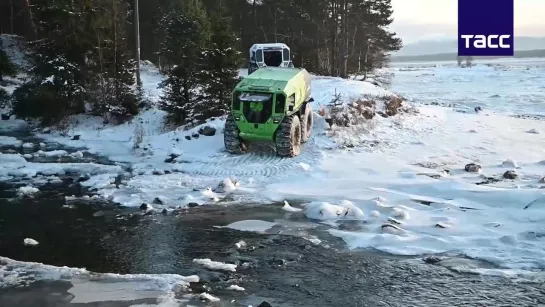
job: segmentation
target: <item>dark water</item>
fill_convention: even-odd
[[[273,306],[538,306],[545,303],[545,285],[516,283],[506,279],[456,273],[438,265],[427,264],[417,258],[395,257],[371,251],[347,251],[339,239],[328,236],[323,228],[309,229],[280,226],[264,234],[238,231],[215,227],[246,219],[256,219],[268,221],[283,218],[293,223],[310,223],[300,215],[286,215],[277,204],[254,206],[250,205],[225,207],[219,206],[202,207],[173,213],[144,216],[136,210],[102,202],[67,202],[63,196],[88,193],[69,182],[42,187],[39,198],[12,198],[13,183],[0,184],[0,235],[0,256],[22,261],[37,262],[58,266],[84,268],[94,272],[150,274],[164,273],[199,276],[202,282],[192,285],[193,291],[202,292],[205,285],[209,288],[208,292],[222,300],[209,306],[255,306],[266,300]],[[0,306],[96,306],[130,306],[136,304],[154,303],[155,299],[141,299],[123,302],[69,303],[73,296],[66,291],[72,287],[69,281],[38,281],[25,288],[0,288]],[[192,263],[194,258],[209,258],[213,260],[238,264],[237,273],[214,272]],[[328,244],[315,245],[300,237],[291,235],[306,231],[319,236]],[[224,289],[233,281],[245,288],[245,292],[236,292]],[[24,238],[33,238],[39,242],[39,246],[29,247],[22,244]],[[233,245],[243,239],[250,249],[237,251]]]

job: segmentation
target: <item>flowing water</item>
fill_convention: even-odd
[[[518,283],[508,279],[458,273],[442,265],[425,263],[421,258],[395,257],[369,250],[348,251],[340,240],[327,235],[326,227],[308,220],[302,214],[282,212],[281,204],[225,206],[210,206],[170,212],[166,214],[143,215],[136,209],[123,207],[103,201],[66,200],[65,196],[93,194],[75,183],[81,174],[66,174],[61,180],[41,186],[37,197],[17,197],[14,189],[23,184],[19,181],[3,182],[0,189],[0,255],[18,261],[42,263],[59,267],[85,268],[95,273],[199,275],[201,281],[190,285],[194,293],[207,291],[222,300],[210,304],[193,299],[191,305],[238,306],[258,305],[265,300],[273,306],[537,306],[545,303],[545,290],[543,285]],[[82,293],[76,293],[76,281],[62,278],[45,280],[27,278],[27,286],[4,284],[0,291],[0,306],[137,306],[149,306],[158,300],[152,296],[135,294],[125,299],[104,299],[104,290],[94,297],[88,280],[86,284],[87,299],[82,301]],[[248,232],[216,227],[243,220],[258,220],[276,222],[275,226],[262,233]],[[206,258],[240,265],[236,272],[210,271],[192,262],[196,258]],[[79,161],[112,164],[107,159],[86,154]],[[26,237],[36,239],[40,244],[31,248],[21,244]],[[239,251],[233,246],[242,239],[250,248]],[[28,134],[17,134],[26,142],[41,142]],[[227,290],[227,286],[234,283],[245,288],[243,292]],[[73,152],[77,150],[48,143],[53,148]],[[307,239],[318,236],[323,242],[315,244]],[[348,223],[346,229],[363,226]],[[14,150],[4,146],[3,152]],[[473,260],[459,258],[460,262]],[[0,267],[9,265],[0,261]],[[119,285],[112,282],[112,289]],[[29,267],[28,275],[34,274]],[[175,295],[183,296],[181,291]]]

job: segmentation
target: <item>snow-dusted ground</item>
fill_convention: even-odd
[[[164,132],[162,126],[163,112],[155,109],[145,112],[134,122],[115,127],[103,127],[101,119],[76,117],[69,136],[80,135],[80,141],[54,133],[39,135],[47,140],[77,147],[87,147],[90,152],[108,156],[111,160],[132,163],[132,175],[117,189],[112,181],[122,170],[117,165],[99,169],[88,166],[83,172],[93,176],[83,184],[99,189],[98,194],[128,206],[138,206],[144,202],[149,203],[158,197],[165,207],[191,204],[214,204],[230,193],[235,200],[271,201],[294,200],[306,202],[303,213],[290,206],[292,214],[305,214],[311,220],[331,225],[331,234],[342,238],[350,248],[373,248],[397,254],[416,255],[431,253],[454,252],[491,261],[502,268],[494,271],[471,269],[476,272],[517,276],[542,281],[545,264],[545,199],[540,181],[545,172],[545,155],[541,144],[545,143],[545,125],[543,121],[514,118],[509,114],[544,114],[545,110],[540,104],[545,98],[545,64],[537,60],[523,63],[493,61],[491,66],[480,64],[470,69],[437,64],[393,68],[396,74],[392,89],[416,104],[438,104],[442,106],[419,106],[420,113],[388,118],[377,117],[365,125],[328,133],[323,118],[315,113],[314,137],[305,145],[302,155],[292,159],[281,159],[270,153],[252,153],[234,157],[224,151],[221,118],[208,123],[218,129],[215,136],[185,140],[199,129]],[[316,76],[313,81],[314,110],[329,102],[336,90],[346,97],[368,94],[380,96],[390,93],[368,83]],[[52,175],[71,164],[37,166],[16,155],[1,155],[0,177],[12,176],[12,172],[35,172],[37,167],[45,167]],[[156,100],[161,93],[155,88],[162,76],[151,67],[145,67],[142,77],[149,96]],[[145,133],[140,149],[132,150],[135,122],[140,122]],[[345,220],[362,220],[364,229],[351,231],[336,229]],[[362,145],[351,149],[339,149],[334,144],[355,139]],[[222,191],[208,189],[227,177],[236,177],[238,185],[227,181]],[[466,173],[463,168],[468,162],[482,165],[481,173]],[[502,179],[503,172],[513,169],[520,177],[513,180]],[[171,153],[177,156],[172,164],[164,161]],[[477,114],[472,110],[477,104],[485,110]],[[5,138],[3,142],[17,142]],[[486,181],[493,183],[476,185]]]
[[[519,114],[540,115],[545,115],[545,109],[542,105],[545,100],[545,58],[535,59],[499,59],[476,62],[477,66],[467,69],[457,68],[455,62],[409,63],[395,63],[392,69],[396,76],[395,81],[392,86],[393,91],[400,93],[419,103],[449,105],[471,110],[478,105],[485,109]]]

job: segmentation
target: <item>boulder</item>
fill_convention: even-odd
[[[216,132],[216,128],[211,126],[209,126],[208,125],[200,128],[198,132],[199,132],[199,134],[207,136],[214,136]]]
[[[510,170],[508,171],[507,171],[503,174],[503,178],[506,179],[512,179],[510,180],[516,179],[518,178],[518,174],[514,171]]]
[[[467,172],[471,172],[476,173],[481,171],[482,167],[479,165],[474,163],[470,163],[465,166],[465,171]]]

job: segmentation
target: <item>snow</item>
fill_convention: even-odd
[[[225,271],[236,272],[236,269],[237,265],[233,264],[229,264],[215,261],[211,261],[213,260],[206,258],[208,259],[193,259],[193,262],[202,265],[207,268],[213,270],[221,270]]]
[[[139,206],[160,197],[162,204],[155,207],[206,205],[230,199],[256,203],[287,202],[281,208],[288,212],[298,212],[289,203],[304,203],[302,213],[309,221],[327,225],[331,234],[343,239],[349,248],[375,249],[395,254],[406,255],[452,252],[493,262],[506,272],[524,272],[531,274],[545,267],[544,229],[545,215],[545,198],[542,179],[545,174],[544,129],[545,109],[541,107],[545,97],[545,60],[519,62],[510,60],[504,62],[492,61],[469,68],[456,68],[455,63],[398,65],[391,69],[396,75],[391,89],[417,105],[417,112],[389,118],[378,116],[362,124],[329,130],[326,121],[315,112],[329,102],[335,92],[341,93],[345,102],[365,94],[380,97],[393,93],[370,83],[326,77],[312,77],[314,119],[313,136],[304,147],[301,155],[291,159],[282,159],[269,152],[253,152],[239,156],[228,155],[224,150],[222,130],[223,118],[217,118],[207,123],[219,129],[215,135],[186,140],[185,136],[198,132],[199,127],[187,130],[163,131],[164,112],[152,107],[130,122],[118,126],[104,125],[101,119],[87,116],[76,116],[78,124],[70,128],[70,135],[80,134],[80,140],[72,140],[57,133],[38,135],[48,141],[75,147],[85,147],[89,152],[107,156],[113,161],[131,164],[132,172],[118,188],[112,184],[116,176],[124,171],[119,165],[109,166],[87,163],[30,163],[18,154],[0,154],[0,179],[17,176],[58,175],[72,169],[92,176],[81,184],[98,189],[98,195],[127,206]],[[146,93],[156,102],[160,94],[156,87],[163,77],[150,64],[141,73]],[[243,231],[266,232],[279,223],[259,220],[242,220],[222,227]],[[133,149],[133,139],[136,123],[141,123],[145,135],[139,149]],[[0,137],[0,146],[22,146],[21,141],[11,137]],[[339,226],[346,221],[365,225],[365,230],[347,230]],[[480,172],[471,173],[463,170],[469,162],[481,165]],[[520,178],[507,180],[501,177],[507,171],[515,171]],[[475,106],[482,106],[483,112],[475,112]],[[499,274],[481,269],[479,273]]]
[[[223,227],[227,228],[241,231],[256,232],[264,232],[276,225],[276,223],[259,220],[243,220],[241,221],[237,221],[225,226],[215,226],[218,227]]]
[[[199,295],[201,299],[209,301],[214,302],[220,301],[220,299],[216,297],[211,295],[211,294],[204,292]]]
[[[121,167],[116,165],[104,165],[92,163],[37,163],[27,162],[25,158],[18,154],[0,154],[0,178],[17,177],[35,177],[39,175],[49,176],[54,175],[63,175],[67,172],[73,173],[78,172],[85,174],[87,173],[92,175],[117,173],[123,170]]]
[[[295,208],[290,205],[287,201],[284,201],[284,206],[281,208],[285,211],[290,212],[299,212],[303,210],[299,208]]]
[[[168,299],[173,301],[174,291],[180,287],[188,287],[190,282],[199,282],[199,277],[195,275],[183,276],[176,274],[127,274],[97,273],[78,268],[60,267],[33,262],[22,262],[0,256],[0,287],[10,287],[28,285],[34,281],[45,280],[67,280],[71,282],[73,287],[67,290],[75,296],[70,302],[77,304],[82,303],[103,302],[113,300],[132,300],[146,298],[157,298],[161,300]]]
[[[25,244],[23,245],[31,246],[35,246],[39,244],[39,242],[31,238],[25,238],[23,242]]]
[[[6,136],[0,136],[0,146],[9,146],[18,147],[22,145],[23,143],[23,142],[14,137]]]
[[[247,243],[243,241],[240,241],[235,244],[235,245],[237,249],[242,249],[246,247],[247,247]]]
[[[17,189],[17,194],[21,196],[30,195],[39,192],[39,189],[36,188],[31,186],[25,186]]]
[[[227,289],[231,290],[240,291],[245,291],[245,288],[241,287],[237,285],[230,285]]]

